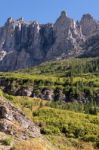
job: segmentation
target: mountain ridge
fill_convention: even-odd
[[[99,22],[93,18],[90,14],[83,15],[81,19],[81,21],[77,22],[72,19],[68,17],[65,11],[62,11],[61,14],[54,24],[50,24],[52,23],[44,24],[39,24],[39,23],[35,21],[31,22],[25,22],[22,17],[17,20],[11,19],[13,18],[8,18],[8,19],[4,26],[0,27],[0,71],[11,71],[19,69],[26,68],[37,65],[41,63],[46,61],[65,58],[72,57],[86,56],[88,57],[95,56],[99,56],[98,44],[99,26]]]

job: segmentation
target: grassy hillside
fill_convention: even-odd
[[[36,67],[31,68],[27,69],[21,70],[21,72],[26,73],[33,74],[37,74],[50,75],[62,77],[66,77],[71,75],[72,76],[81,75],[89,73],[95,74],[99,73],[99,57],[95,57],[97,58],[74,58],[59,60],[51,62],[44,63]]]
[[[0,79],[5,79],[4,82],[8,86],[2,88],[7,90],[5,92],[9,92],[11,94],[15,93],[13,92],[11,91],[18,91],[23,88],[26,88],[33,87],[33,92],[38,98],[42,91],[46,89],[45,88],[49,90],[53,90],[54,94],[54,100],[62,100],[61,98],[64,94],[66,101],[72,101],[76,100],[81,101],[96,101],[99,91],[99,57],[95,58],[74,58],[62,60],[55,61],[42,64],[39,66],[15,72],[4,73],[0,73]],[[1,87],[3,86],[1,81]],[[9,88],[10,91],[8,91]]]
[[[53,150],[55,147],[55,150],[77,150],[78,147],[78,150],[88,150],[88,148],[93,149],[91,150],[98,149],[99,147],[99,114],[95,115],[90,115],[81,113],[77,113],[72,111],[65,110],[61,108],[52,108],[50,105],[49,106],[47,101],[43,101],[40,99],[36,99],[28,97],[23,97],[17,96],[19,97],[9,95],[4,93],[1,90],[0,95],[5,97],[10,101],[16,105],[17,107],[22,109],[24,113],[40,127],[41,132],[45,139],[35,139],[31,141],[24,142],[24,141],[15,146],[16,147],[20,147],[20,150],[23,148],[21,147],[27,147],[34,145],[35,148],[35,145],[34,143],[37,142],[38,144],[36,146],[41,147],[41,150],[44,150],[43,143],[45,140],[46,146],[48,146],[50,150],[50,142],[53,146]]]
[[[0,96],[5,97],[13,103],[18,107],[22,109],[23,112],[40,127],[42,135],[47,139],[46,143],[47,147],[49,142],[55,147],[55,150],[90,150],[99,149],[99,102],[98,96],[99,92],[99,58],[91,58],[85,59],[87,58],[78,59],[74,59],[60,60],[52,62],[44,63],[39,66],[27,69],[14,72],[0,73],[0,88],[11,95],[5,93],[0,90]],[[40,95],[45,88],[49,90],[53,90],[54,96],[53,100],[50,102],[37,98],[18,96],[12,96],[14,92],[24,88],[28,89],[32,87],[34,92],[37,94],[36,96]],[[31,142],[24,143],[24,142],[14,146],[21,147],[20,150],[24,147],[28,147],[31,146]],[[39,141],[39,149],[44,150],[42,138],[40,143],[38,138],[36,142],[35,139],[32,144]],[[61,98],[65,95],[66,99],[68,103],[67,103]]]

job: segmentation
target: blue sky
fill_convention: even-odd
[[[75,20],[79,20],[81,18],[82,14],[89,13],[90,13],[97,19],[99,19],[99,0],[0,0],[0,25],[4,24],[7,18],[11,16],[12,17],[16,19],[22,17],[26,20],[36,20],[42,23],[53,22],[55,22],[56,19],[59,15],[62,10],[66,10],[66,11],[68,15],[69,16],[75,19]]]

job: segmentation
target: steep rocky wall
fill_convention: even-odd
[[[91,15],[87,14],[83,16],[80,22],[76,22],[72,19],[68,17],[64,11],[63,11],[59,17],[54,24],[50,24],[50,23],[44,25],[39,23],[35,21],[31,22],[27,22],[23,20],[23,18],[16,20],[9,18],[3,27],[0,27],[0,71],[11,71],[22,68],[26,68],[32,66],[40,64],[42,62],[54,59],[60,59],[64,57],[76,57],[85,52],[86,51],[87,53],[87,49],[84,49],[82,45],[85,43],[86,39],[90,38],[93,34],[96,35],[96,33],[99,33],[99,22],[94,19]],[[89,48],[92,45],[89,45],[88,50]]]

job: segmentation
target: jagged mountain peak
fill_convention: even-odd
[[[59,18],[62,19],[64,19],[69,18],[66,12],[67,11],[62,10],[64,11],[61,11]]]
[[[66,12],[64,11],[62,11],[60,15],[56,21],[55,25],[56,24],[58,24],[58,23],[62,25],[63,27],[64,24],[68,24],[69,22],[69,24],[74,20],[72,19],[69,17],[68,17]]]
[[[83,15],[80,22],[77,22],[71,18],[66,15],[68,14],[64,11],[62,11],[59,17],[54,24],[49,23],[47,24],[41,24],[36,21],[28,22],[24,21],[24,19],[20,18],[17,20],[11,19],[13,18],[8,18],[6,25],[0,28],[0,70],[3,71],[15,70],[17,69],[24,68],[32,66],[37,65],[42,62],[54,59],[60,59],[64,57],[68,57],[72,56],[73,57],[77,56],[76,57],[85,52],[84,45],[86,40],[88,41],[89,38],[94,35],[94,36],[99,33],[99,22],[94,19],[90,14],[87,14]]]
[[[82,16],[80,23],[82,30],[82,32],[84,35],[89,37],[90,36],[97,32],[97,31],[99,27],[99,26],[98,22],[94,19],[92,15],[88,14],[86,14]]]
[[[23,19],[25,18],[21,17],[16,21],[22,21],[23,22],[25,20]]]
[[[9,24],[15,21],[14,20],[12,17],[10,17],[8,18],[6,23]]]
[[[61,11],[61,16],[67,16],[67,14],[65,10]]]
[[[93,20],[94,19],[92,15],[88,13],[86,14],[84,14],[81,19],[81,20],[88,19]]]

